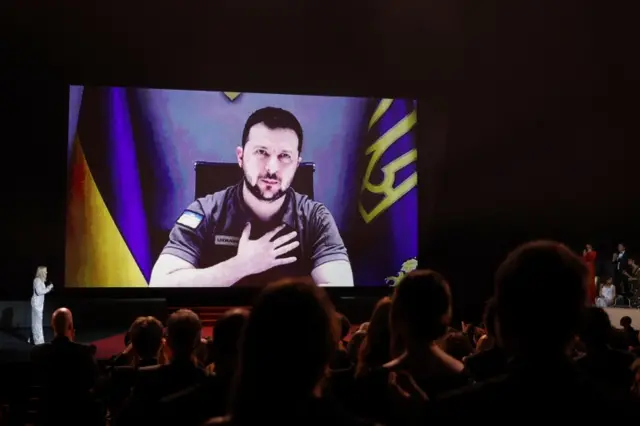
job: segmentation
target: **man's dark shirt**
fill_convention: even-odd
[[[633,347],[635,347],[640,346],[640,338],[639,331],[634,328],[631,326],[628,327],[623,329],[625,335],[627,339],[628,346]]]
[[[84,393],[89,391],[94,385],[99,372],[97,364],[89,346],[73,342],[63,336],[54,337],[53,342],[35,346],[31,352],[31,359],[34,371],[34,378],[39,385],[56,387],[55,395],[62,388],[74,393]]]
[[[162,398],[196,385],[206,383],[208,374],[189,360],[185,361],[174,361],[169,364],[144,367],[137,370],[134,386],[119,418],[119,423],[124,425],[135,424],[145,424],[153,418],[153,414]]]
[[[299,240],[299,247],[280,257],[284,258],[294,256],[299,260],[292,264],[280,266],[253,276],[248,276],[237,282],[234,286],[259,286],[284,276],[308,276],[313,269],[325,263],[338,260],[349,261],[346,249],[332,215],[324,205],[296,192],[291,187],[287,191],[282,208],[271,222],[265,223],[258,219],[245,203],[242,195],[243,181],[236,185],[194,201],[177,221],[169,236],[169,241],[161,253],[177,256],[197,268],[207,268],[234,257],[237,253],[239,239],[247,223],[251,222],[252,227],[250,238],[257,239],[283,223],[286,227],[277,234],[275,238],[296,230],[298,236],[286,244]]]
[[[200,425],[209,418],[227,415],[231,394],[233,376],[231,374],[223,375],[212,374],[200,383],[162,398],[156,408],[156,419],[155,424],[161,423],[165,424]]]
[[[149,400],[158,400],[163,397],[182,390],[186,388],[206,381],[208,376],[205,371],[189,361],[173,361],[171,364],[142,367],[137,370],[136,379],[131,396],[133,400],[138,397]]]
[[[31,352],[31,358],[35,384],[42,386],[42,412],[45,419],[45,424],[71,424],[83,417],[83,423],[90,426],[99,414],[93,404],[94,400],[91,391],[95,384],[99,372],[97,364],[90,347],[70,341],[67,337],[59,336],[54,338],[52,342],[35,346]]]
[[[152,358],[140,360],[136,365],[119,365],[114,367],[110,372],[105,385],[105,392],[113,413],[119,410],[131,392],[131,388],[135,385],[136,375],[139,368],[148,367],[158,365],[157,359]]]

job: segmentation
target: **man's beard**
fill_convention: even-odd
[[[273,202],[281,198],[286,194],[286,190],[282,190],[282,181],[278,179],[273,175],[267,175],[263,177],[258,177],[255,184],[251,184],[245,172],[244,177],[245,185],[249,190],[258,200],[266,202]],[[263,192],[258,185],[259,181],[264,178],[267,179],[279,180],[280,185],[279,189],[273,193],[273,196],[269,198],[265,197]]]

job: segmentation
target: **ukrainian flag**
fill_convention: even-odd
[[[92,88],[86,87],[83,92],[77,122],[77,130],[72,135],[69,159],[69,180],[66,228],[65,278],[67,287],[147,287],[152,265],[149,233],[142,188],[142,181],[139,164],[139,153],[136,147],[136,136],[132,124],[128,88]]]
[[[359,221],[356,242],[351,248],[351,254],[355,259],[355,273],[359,285],[377,285],[384,284],[387,277],[396,275],[407,261],[417,258],[418,252],[417,128],[417,113],[415,101],[400,99],[376,99],[367,120],[368,124],[362,153],[365,165],[362,171],[360,190],[358,201]]]

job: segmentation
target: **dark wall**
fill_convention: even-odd
[[[434,204],[429,234],[423,253],[433,266],[444,271],[454,284],[454,294],[469,315],[476,315],[491,292],[493,272],[509,250],[529,239],[547,238],[560,240],[581,251],[586,242],[591,242],[604,258],[610,259],[616,242],[626,241],[630,251],[640,254],[640,188],[640,148],[632,98],[638,97],[637,80],[628,73],[638,66],[622,53],[632,40],[625,12],[587,3],[558,2],[552,6],[546,2],[506,2],[498,8],[490,8],[485,4],[469,5],[465,14],[465,74],[457,89],[453,107],[450,112],[445,152],[435,186]],[[546,296],[543,282],[541,292],[530,297],[542,299]]]
[[[2,180],[9,206],[6,242],[13,252],[2,272],[0,291],[30,293],[30,278],[37,263],[62,264],[61,222],[64,199],[64,147],[66,136],[66,101],[63,88],[66,82],[258,91],[314,92],[420,97],[421,143],[420,151],[421,231],[421,257],[424,264],[441,270],[451,279],[460,316],[474,316],[491,290],[492,272],[509,249],[530,238],[558,238],[578,248],[588,239],[609,258],[614,242],[623,239],[640,248],[640,235],[635,223],[640,211],[640,147],[635,122],[638,72],[634,59],[633,10],[616,9],[595,1],[451,2],[402,0],[367,3],[367,8],[347,8],[337,1],[323,2],[323,9],[293,1],[236,1],[231,9],[209,4],[198,9],[164,3],[152,9],[115,3],[98,8],[70,1],[65,11],[14,9],[5,14],[3,30],[12,37],[2,37],[10,66],[1,69],[5,90],[3,119],[5,164]],[[18,175],[7,169],[20,164]]]

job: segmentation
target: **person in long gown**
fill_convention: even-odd
[[[587,266],[589,273],[588,284],[588,290],[587,295],[589,304],[594,304],[596,297],[596,284],[595,277],[597,252],[593,248],[591,244],[586,244],[585,248],[583,251],[583,258]]]
[[[53,289],[53,284],[46,285],[47,273],[47,269],[44,265],[37,268],[36,275],[33,281],[33,294],[31,300],[31,320],[33,344],[37,345],[45,343],[43,331],[43,315],[45,295]]]

